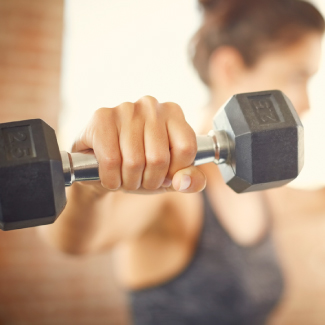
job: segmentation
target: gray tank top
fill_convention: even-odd
[[[266,236],[255,246],[243,247],[235,243],[216,218],[209,203],[207,196],[203,193],[204,198],[205,216],[202,230],[194,256],[187,268],[180,274],[171,280],[163,284],[145,289],[130,292],[130,300],[134,324],[139,325],[230,325],[245,324],[249,325],[264,324],[269,314],[280,299],[283,288],[283,280],[272,243],[270,233]]]

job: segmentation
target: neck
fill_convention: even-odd
[[[209,105],[217,111],[230,97],[230,96],[234,94],[233,92],[234,90],[232,86],[232,85],[227,84],[219,82],[218,83],[214,83],[210,88],[210,98]]]
[[[206,133],[210,131],[212,127],[212,124],[213,118],[222,105],[224,105],[227,100],[228,100],[230,96],[228,96],[229,92],[229,89],[228,91],[219,89],[218,91],[211,89],[210,92],[210,97],[208,102],[206,106],[205,116],[203,119],[202,127],[201,128],[201,132]]]

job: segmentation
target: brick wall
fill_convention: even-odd
[[[49,248],[39,238],[35,229],[27,229],[8,232],[0,232],[0,324],[21,325],[29,325],[109,324],[116,325],[128,323],[125,307],[125,298],[114,282],[110,269],[110,255],[103,255],[78,258],[64,255]],[[32,118],[41,118],[56,129],[60,106],[60,73],[63,21],[63,0],[0,0],[0,122],[4,122]]]
[[[60,105],[59,94],[60,70],[63,18],[63,0],[31,0],[27,1],[21,0],[0,0],[0,106],[0,117],[2,121],[8,121],[14,119],[42,117],[55,128]]]

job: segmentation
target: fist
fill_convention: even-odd
[[[126,102],[114,108],[101,108],[96,111],[82,134],[73,146],[72,152],[93,151],[98,161],[100,181],[96,185],[107,191],[123,190],[128,192],[145,193],[157,193],[169,191],[178,191],[190,193],[201,191],[205,187],[206,181],[205,176],[199,168],[192,166],[197,150],[196,134],[186,121],[182,110],[176,103],[159,103],[154,97],[146,96],[134,103]]]

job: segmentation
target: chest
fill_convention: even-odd
[[[279,299],[282,289],[282,279],[270,239],[266,238],[259,245],[248,248],[244,248],[235,243],[219,223],[210,207],[205,203],[206,208],[203,227],[196,249],[191,262],[185,271],[172,280],[162,285],[147,290],[132,292],[132,299],[135,318],[144,317],[144,309],[153,311],[150,317],[158,324],[164,324],[165,320],[160,322],[161,317],[168,315],[168,324],[214,324],[218,323],[227,324],[241,323],[254,324],[261,324]],[[138,324],[147,324],[146,320],[142,319]]]
[[[268,208],[265,203],[264,197],[260,192],[256,192],[241,194],[237,194],[225,184],[219,171],[217,165],[209,164],[201,167],[203,171],[207,176],[208,181],[206,190],[213,212],[217,217],[219,221],[235,242],[243,246],[250,246],[259,241],[264,235],[268,229]]]

